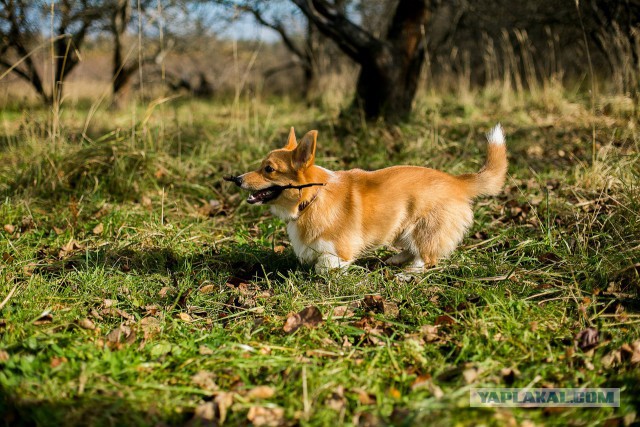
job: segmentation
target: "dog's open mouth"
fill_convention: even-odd
[[[275,186],[260,190],[253,193],[246,199],[249,204],[255,204],[260,203],[258,204],[266,203],[277,198],[282,192],[283,188],[279,186]]]

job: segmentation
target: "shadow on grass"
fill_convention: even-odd
[[[0,389],[0,423],[7,426],[124,426],[135,426],[195,425],[189,422],[193,414],[187,413],[161,413],[153,408],[136,408],[135,403],[124,398],[111,396],[93,396],[83,395],[74,399],[60,400],[27,400],[13,394],[8,390]]]
[[[69,271],[91,271],[103,265],[108,270],[116,270],[135,275],[168,274],[187,274],[192,275],[225,273],[231,276],[246,280],[272,278],[301,268],[294,255],[288,252],[278,254],[268,247],[245,244],[232,244],[219,249],[205,244],[202,251],[195,253],[181,254],[168,247],[130,248],[101,248],[91,251],[81,252],[65,260],[51,260],[43,259],[35,268],[33,272],[48,278],[61,278]]]

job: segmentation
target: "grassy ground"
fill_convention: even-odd
[[[599,99],[596,113],[589,112],[588,100],[556,90],[521,99],[489,90],[466,97],[423,96],[410,123],[389,129],[356,121],[337,124],[333,109],[312,109],[283,99],[234,103],[175,100],[151,107],[117,112],[68,106],[57,121],[42,109],[6,109],[1,112],[0,163],[0,302],[7,297],[0,311],[0,418],[8,425],[104,425],[261,424],[574,425],[629,425],[640,402],[640,195],[639,128],[627,99]],[[283,225],[261,208],[247,205],[237,189],[220,181],[224,174],[250,170],[265,153],[282,143],[291,124],[301,133],[312,128],[320,129],[318,163],[329,168],[377,168],[394,164],[428,165],[456,173],[476,171],[484,160],[484,133],[498,120],[506,127],[511,164],[504,194],[477,201],[473,229],[453,256],[428,272],[410,277],[381,263],[389,250],[374,252],[344,274],[318,275],[296,262]],[[468,408],[470,387],[527,387],[621,387],[621,408],[544,410]],[[319,308],[323,322],[287,333],[283,328],[289,315],[310,306]],[[585,346],[580,332],[590,327],[598,332],[596,347]],[[596,160],[591,157],[595,128]]]

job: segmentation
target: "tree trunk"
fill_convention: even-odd
[[[348,20],[346,15],[324,0],[293,0],[322,33],[334,40],[339,47],[356,62],[361,65],[355,96],[350,109],[357,108],[362,110],[367,119],[375,119],[380,117],[392,123],[404,119],[409,115],[417,89],[422,66],[424,62],[426,47],[425,27],[430,16],[431,10],[440,4],[442,0],[399,0],[387,34],[385,38],[376,38],[359,26]]]
[[[393,122],[405,119],[411,113],[413,100],[417,90],[422,65],[424,61],[423,49],[421,48],[416,52],[407,56],[392,52],[390,49],[384,49],[375,56],[374,60],[363,64],[358,78],[355,96],[351,107],[361,108],[367,120],[382,117],[387,121]]]
[[[111,16],[111,31],[114,38],[112,73],[112,101],[117,105],[122,104],[127,97],[129,82],[137,67],[127,67],[123,54],[123,38],[130,20],[131,6],[129,0],[118,0]]]
[[[412,103],[417,90],[421,71],[425,56],[425,41],[424,28],[429,16],[429,9],[426,1],[400,0],[390,26],[386,39],[381,46],[377,46],[370,52],[368,60],[362,64],[357,84],[353,105],[362,108],[366,118],[371,119],[379,117],[384,117],[388,121],[404,120],[412,111]]]
[[[305,54],[303,58],[301,58],[303,71],[303,95],[308,105],[312,104],[316,95],[317,85],[317,56],[319,52],[317,40],[318,36],[311,20],[307,20],[307,29],[303,51]]]

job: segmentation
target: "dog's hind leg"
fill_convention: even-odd
[[[412,260],[415,256],[410,250],[406,249],[386,259],[385,262],[388,265],[402,265]]]
[[[455,249],[462,240],[466,231],[472,223],[473,215],[471,208],[467,202],[463,202],[450,205],[445,209],[440,210],[420,219],[413,230],[413,237],[418,253],[410,268],[429,267],[435,266],[439,259],[448,257]],[[419,265],[421,260],[422,266]]]

